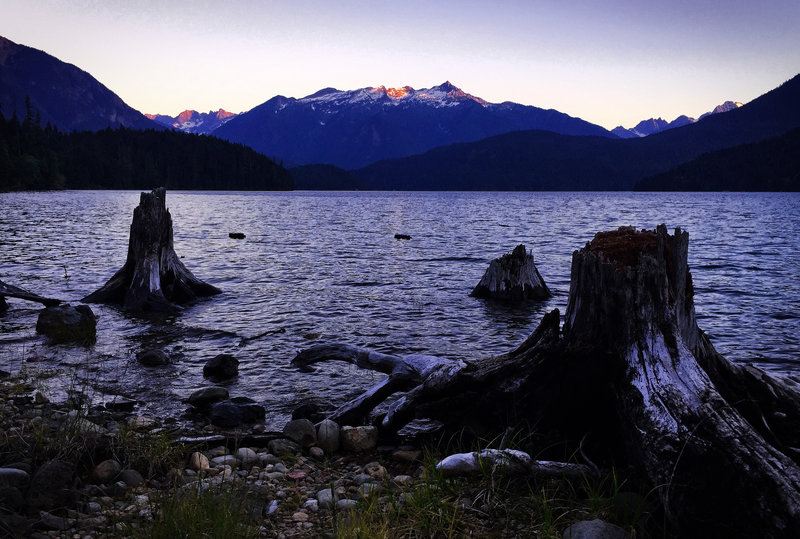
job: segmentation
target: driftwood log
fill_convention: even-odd
[[[11,297],[40,303],[49,307],[59,305],[63,301],[56,299],[43,297],[19,287],[7,284],[1,281],[0,282],[0,312],[7,310],[7,304],[5,301],[5,297]]]
[[[525,246],[520,244],[509,253],[491,261],[489,266],[485,273],[470,295],[479,298],[486,298],[514,302],[518,302],[530,299],[540,300],[550,297],[551,293],[540,274],[534,262],[533,252],[526,252]]]
[[[632,468],[643,483],[657,490],[670,522],[681,536],[770,537],[800,537],[800,385],[791,378],[775,378],[750,365],[733,365],[716,352],[696,323],[691,275],[688,266],[688,234],[678,229],[670,236],[663,224],[654,231],[635,231],[629,227],[599,234],[573,257],[569,300],[562,330],[558,309],[544,316],[538,328],[519,348],[502,355],[472,362],[435,361],[427,355],[424,371],[408,367],[420,376],[417,384],[392,404],[378,426],[392,433],[414,418],[432,418],[454,428],[467,428],[486,433],[515,421],[527,421],[539,431],[566,441],[589,437],[592,461]],[[403,372],[406,358],[393,356],[378,363],[384,372]],[[293,361],[298,365],[320,360],[321,347],[314,352],[302,351]],[[360,357],[370,352],[349,350],[350,357]],[[371,362],[356,363],[369,368]]]
[[[165,204],[166,193],[164,188],[159,188],[149,193],[141,193],[139,205],[134,209],[126,263],[103,287],[83,299],[84,302],[117,304],[130,312],[167,312],[177,310],[183,305],[201,297],[221,293],[219,289],[198,279],[184,266],[173,247],[173,229],[171,215]]]

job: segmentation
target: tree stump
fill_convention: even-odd
[[[184,305],[201,297],[221,293],[219,289],[196,278],[184,265],[174,251],[172,219],[165,205],[165,188],[159,188],[149,193],[142,193],[139,204],[134,210],[126,263],[103,287],[83,299],[84,302],[116,304],[130,312],[169,312],[178,310]]]
[[[530,299],[540,300],[550,297],[551,293],[537,269],[532,253],[526,253],[525,245],[519,245],[510,253],[493,260],[482,278],[470,295],[479,298],[486,298],[514,302],[518,302]]]
[[[636,231],[629,227],[599,234],[573,255],[570,291],[563,332],[557,309],[545,316],[537,329],[520,347],[503,355],[461,364],[429,361],[423,380],[397,400],[380,420],[380,428],[392,433],[415,417],[436,419],[453,428],[469,428],[486,434],[497,430],[514,421],[526,421],[552,440],[575,441],[589,435],[591,459],[632,468],[644,483],[656,490],[679,536],[772,537],[800,537],[800,385],[791,379],[776,379],[751,366],[731,364],[716,352],[696,323],[691,275],[688,266],[688,234],[677,229],[671,237],[663,225],[652,231]]]

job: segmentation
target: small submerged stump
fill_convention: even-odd
[[[128,251],[126,263],[103,287],[82,300],[91,303],[104,303],[120,305],[126,312],[168,312],[178,310],[184,305],[201,297],[221,293],[219,289],[196,278],[184,265],[174,251],[172,218],[165,204],[165,188],[159,188],[149,193],[142,193],[139,205],[135,208],[131,225]]]
[[[538,271],[532,253],[527,253],[524,245],[520,244],[512,252],[492,261],[484,275],[470,295],[474,297],[516,302],[533,299],[538,300],[550,297],[551,293]]]

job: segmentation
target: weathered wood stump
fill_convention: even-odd
[[[105,303],[121,305],[126,312],[167,312],[176,310],[199,297],[221,293],[219,289],[196,278],[184,265],[174,251],[172,218],[165,204],[165,188],[159,188],[149,193],[141,193],[139,206],[135,207],[131,226],[126,264],[102,287],[82,300],[91,303]]]
[[[48,307],[55,306],[63,302],[57,299],[43,297],[19,287],[7,284],[1,281],[0,282],[0,313],[8,308],[5,297],[11,297],[40,303]]]
[[[551,296],[551,293],[537,269],[532,253],[527,253],[524,245],[518,245],[512,252],[493,260],[481,280],[472,291],[470,295],[474,297],[494,299],[513,302],[517,302],[532,299],[545,299]]]
[[[679,536],[800,537],[800,385],[791,379],[776,379],[751,366],[733,365],[718,354],[696,323],[691,276],[688,267],[688,234],[677,229],[671,237],[663,225],[654,232],[626,228],[598,235],[573,256],[570,291],[563,332],[557,309],[546,315],[534,333],[518,348],[503,355],[461,364],[428,361],[422,381],[398,399],[380,421],[380,428],[391,433],[416,417],[436,419],[454,428],[466,427],[486,434],[517,420],[527,421],[554,440],[578,440],[588,435],[592,460],[633,468],[641,481],[656,490]]]

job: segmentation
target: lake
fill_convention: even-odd
[[[424,353],[450,357],[479,358],[508,351],[526,339],[547,311],[566,308],[571,256],[598,232],[626,225],[651,229],[664,222],[671,231],[678,226],[690,233],[689,260],[695,286],[698,323],[725,357],[779,373],[798,373],[800,363],[800,194],[706,193],[619,193],[527,192],[523,193],[335,192],[246,193],[242,192],[167,192],[167,204],[173,216],[176,252],[195,275],[223,290],[222,294],[194,304],[178,315],[159,322],[132,317],[107,306],[91,305],[99,318],[97,344],[91,348],[48,344],[34,332],[39,305],[9,298],[10,311],[0,317],[0,368],[13,372],[24,368],[56,373],[42,387],[51,398],[61,398],[67,388],[89,388],[97,401],[118,393],[142,402],[141,411],[178,418],[186,407],[179,401],[208,383],[201,374],[204,362],[223,351],[240,359],[240,377],[227,385],[232,396],[248,396],[267,407],[267,428],[280,429],[294,407],[310,398],[342,403],[382,377],[341,363],[324,364],[313,374],[298,373],[288,364],[297,350],[317,342],[341,341],[390,353]],[[73,303],[103,285],[125,261],[129,227],[139,192],[71,191],[0,194],[0,280]],[[522,243],[532,250],[539,270],[555,297],[512,308],[468,296],[491,261]],[[157,345],[173,356],[172,366],[145,368],[135,361],[136,352]],[[229,239],[229,231],[247,234],[244,240]],[[395,240],[395,233],[409,234],[411,240]]]

